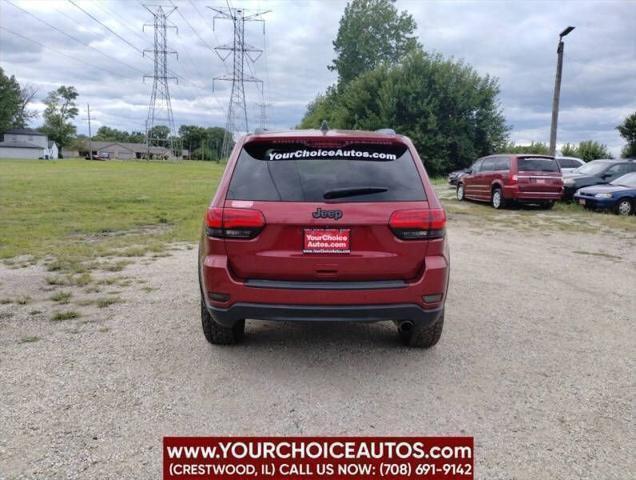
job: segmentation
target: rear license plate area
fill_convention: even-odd
[[[585,206],[586,202],[586,200],[584,199],[579,199],[579,204]]]
[[[350,229],[333,228],[304,228],[304,238],[303,253],[312,254],[348,254],[351,252],[350,245]]]

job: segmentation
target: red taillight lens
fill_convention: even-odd
[[[416,240],[442,238],[445,233],[446,216],[444,209],[432,209],[428,210],[400,210],[393,212],[389,221],[389,225],[395,235],[404,240]]]
[[[265,219],[261,211],[253,209],[223,208],[213,207],[208,209],[207,214],[207,228],[208,236],[220,238],[231,238],[246,239],[253,238],[261,232],[265,225]]]
[[[211,207],[207,211],[207,215],[206,220],[208,229],[211,228],[222,228],[223,210],[222,208]]]

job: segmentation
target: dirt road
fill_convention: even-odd
[[[126,302],[88,311],[79,318],[54,322],[49,320],[51,307],[42,269],[0,269],[0,298],[30,295],[30,304],[0,303],[0,478],[153,478],[159,478],[161,470],[161,440],[163,435],[286,434],[381,435],[473,435],[476,442],[476,477],[487,479],[587,478],[626,479],[634,472],[634,384],[636,251],[634,239],[617,239],[607,234],[524,232],[499,228],[488,233],[458,215],[450,216],[449,235],[452,251],[452,275],[443,340],[429,352],[400,347],[392,324],[284,324],[248,322],[245,344],[224,349],[206,344],[200,329],[195,269],[197,251],[180,247],[168,257],[127,266],[124,274],[148,280],[143,287],[134,283],[118,294]]]

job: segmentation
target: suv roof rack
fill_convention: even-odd
[[[388,128],[381,128],[383,129],[378,129],[374,131],[377,133],[389,135],[395,135],[396,133],[394,129]]]

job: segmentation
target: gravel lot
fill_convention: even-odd
[[[121,274],[148,281],[144,284],[133,282],[118,294],[125,301],[105,307],[73,307],[82,313],[81,318],[52,322],[46,272],[39,268],[0,269],[0,299],[29,295],[30,303],[0,303],[0,478],[138,478],[160,478],[162,435],[264,434],[275,435],[473,435],[476,443],[476,477],[486,479],[627,479],[636,471],[632,448],[635,442],[634,404],[636,245],[634,236],[615,237],[607,233],[583,234],[479,228],[464,215],[451,215],[448,229],[452,252],[452,272],[444,335],[438,345],[430,351],[409,350],[399,345],[393,324],[285,324],[248,322],[246,343],[237,347],[217,348],[206,343],[200,328],[196,274],[196,250],[187,245],[176,246],[169,257],[129,265]]]

